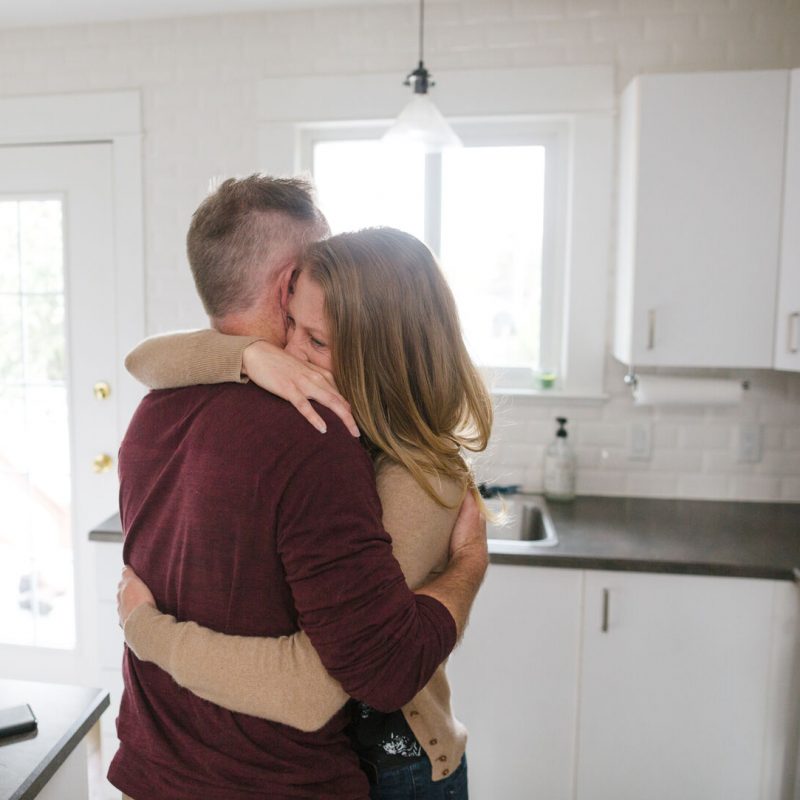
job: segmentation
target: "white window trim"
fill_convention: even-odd
[[[562,391],[517,390],[509,393],[549,398],[589,400],[606,398],[602,391],[605,358],[615,102],[613,69],[607,66],[534,69],[437,71],[434,101],[452,122],[474,122],[487,117],[512,121],[554,119],[568,123],[571,173],[567,182],[567,245],[562,326]],[[387,126],[408,99],[408,89],[402,85],[402,76],[392,73],[354,76],[332,76],[262,79],[258,88],[258,152],[260,169],[273,175],[297,174],[308,164],[306,130],[337,126],[336,138],[340,138],[347,127]]]

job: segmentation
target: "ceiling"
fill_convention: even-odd
[[[394,2],[408,2],[412,0],[1,0],[0,5],[0,28],[33,27],[119,21],[256,12],[260,11],[357,6],[384,5]]]

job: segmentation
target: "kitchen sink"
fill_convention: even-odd
[[[559,542],[548,510],[545,498],[537,495],[522,495],[516,494],[497,498],[492,498],[485,501],[490,512],[498,518],[496,522],[487,521],[487,536],[489,540],[523,544],[527,546],[554,546]]]

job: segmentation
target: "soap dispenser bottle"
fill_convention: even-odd
[[[572,501],[575,496],[576,472],[576,460],[574,452],[568,442],[568,435],[566,429],[567,418],[559,417],[555,419],[559,426],[555,439],[546,449],[544,460],[544,494],[547,499],[555,501]]]

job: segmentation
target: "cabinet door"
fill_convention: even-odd
[[[620,267],[619,329],[628,332],[629,342],[616,342],[615,355],[638,366],[743,367],[772,367],[775,302],[778,269],[788,71],[756,71],[642,76],[625,92],[621,124],[635,127],[620,137],[629,152],[621,154]]]
[[[650,800],[750,800],[760,797],[762,755],[767,717],[773,581],[746,579],[593,571],[586,574],[578,753],[577,800],[617,800],[621,798],[646,798]]]
[[[791,75],[789,118],[787,133],[786,163],[780,276],[775,333],[775,368],[800,372],[800,70],[794,70]]]
[[[452,684],[454,713],[469,729],[468,753],[471,797],[475,800],[573,800],[573,783],[582,572],[575,570],[492,564],[476,603],[463,641],[451,657],[447,670]]]

